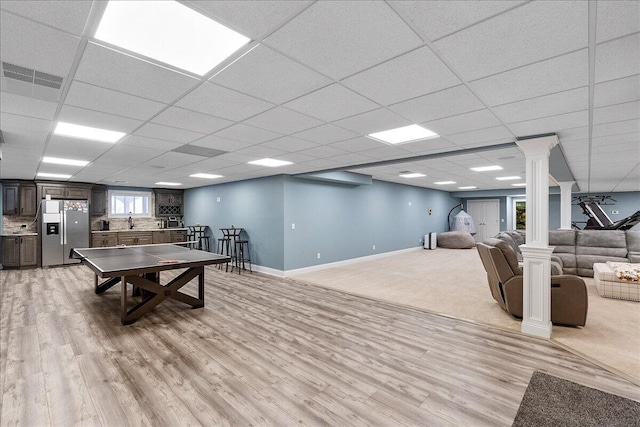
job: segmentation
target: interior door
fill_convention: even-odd
[[[477,233],[474,235],[475,241],[482,241],[499,233],[500,229],[500,218],[499,211],[500,207],[499,200],[495,199],[491,199],[487,200],[471,200],[467,202],[467,213],[473,218]]]

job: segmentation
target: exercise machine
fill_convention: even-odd
[[[630,229],[640,222],[640,210],[631,215],[616,222],[613,222],[602,208],[601,205],[613,205],[609,201],[616,202],[609,196],[575,196],[574,201],[581,207],[583,212],[588,218],[584,229],[589,230],[626,230]],[[574,222],[574,227],[578,228]]]

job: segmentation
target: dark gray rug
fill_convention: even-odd
[[[640,403],[635,401],[588,387],[536,371],[533,375],[527,388],[515,418],[513,426],[517,427],[526,426],[578,426],[582,427],[593,426],[621,427],[640,426]]]

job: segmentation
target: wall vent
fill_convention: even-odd
[[[2,68],[4,77],[55,89],[60,89],[64,78],[57,76],[31,69],[2,61]]]

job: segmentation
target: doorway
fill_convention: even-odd
[[[500,230],[500,204],[498,199],[490,199],[486,200],[471,200],[467,201],[467,213],[473,218],[476,229],[476,233],[474,237],[476,241],[482,241],[498,234]]]

